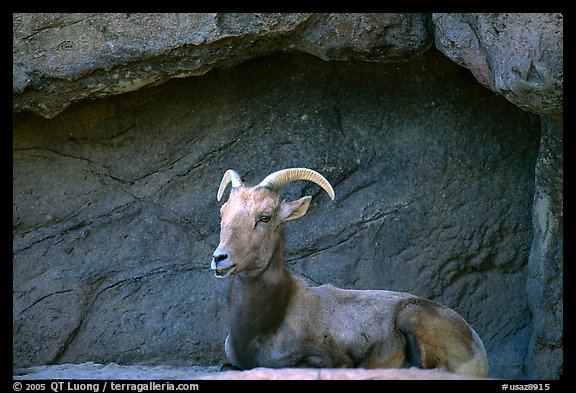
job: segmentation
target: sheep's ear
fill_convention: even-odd
[[[306,214],[310,204],[311,200],[311,196],[306,196],[302,198],[291,202],[282,201],[280,208],[279,217],[281,221],[288,221],[296,219],[301,217]]]

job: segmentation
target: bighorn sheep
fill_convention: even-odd
[[[328,367],[332,368],[349,367],[382,368],[397,367],[441,368],[448,371],[482,377],[487,375],[488,362],[486,352],[479,336],[460,315],[446,306],[406,293],[383,290],[347,290],[328,285],[309,287],[303,279],[290,273],[284,264],[284,222],[302,217],[307,212],[311,199],[310,195],[291,202],[280,201],[281,188],[289,182],[304,180],[314,182],[324,189],[333,201],[335,196],[331,184],[319,173],[307,168],[291,168],[272,173],[255,187],[246,187],[237,172],[229,169],[224,175],[216,195],[219,202],[230,183],[232,187],[228,201],[221,208],[221,225],[220,242],[213,255],[211,266],[217,278],[233,277],[230,289],[230,327],[225,343],[225,352],[230,363],[241,370],[259,367]]]

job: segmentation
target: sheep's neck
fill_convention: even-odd
[[[234,280],[231,287],[231,315],[230,334],[235,346],[243,346],[246,353],[251,350],[250,346],[258,337],[272,333],[282,321],[290,298],[293,280],[290,274],[284,265],[284,231],[281,229],[274,252],[265,270],[255,277],[248,277],[239,274]],[[244,352],[240,348],[236,348],[238,352]]]

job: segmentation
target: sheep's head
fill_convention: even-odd
[[[329,182],[320,174],[312,170],[304,168],[289,168],[272,173],[256,186],[248,187],[243,184],[238,173],[233,170],[229,170],[225,173],[220,185],[217,196],[220,201],[228,185],[232,185],[229,199],[221,208],[221,222],[220,243],[213,255],[211,268],[219,279],[245,271],[247,275],[256,275],[263,270],[274,253],[281,227],[284,222],[302,217],[307,212],[311,199],[310,195],[290,202],[280,200],[281,188],[288,183],[297,180],[305,180],[313,182],[319,185],[334,199],[334,192]]]

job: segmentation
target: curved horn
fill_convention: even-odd
[[[274,172],[266,177],[259,185],[261,187],[266,187],[275,190],[293,181],[300,180],[310,181],[322,187],[328,194],[333,201],[335,197],[335,194],[333,189],[327,179],[317,172],[313,170],[305,168],[288,168],[290,169],[285,169]]]
[[[233,188],[241,187],[242,183],[240,176],[235,170],[229,169],[225,173],[221,181],[218,191],[217,196],[217,200],[220,201],[226,189],[231,182]]]

